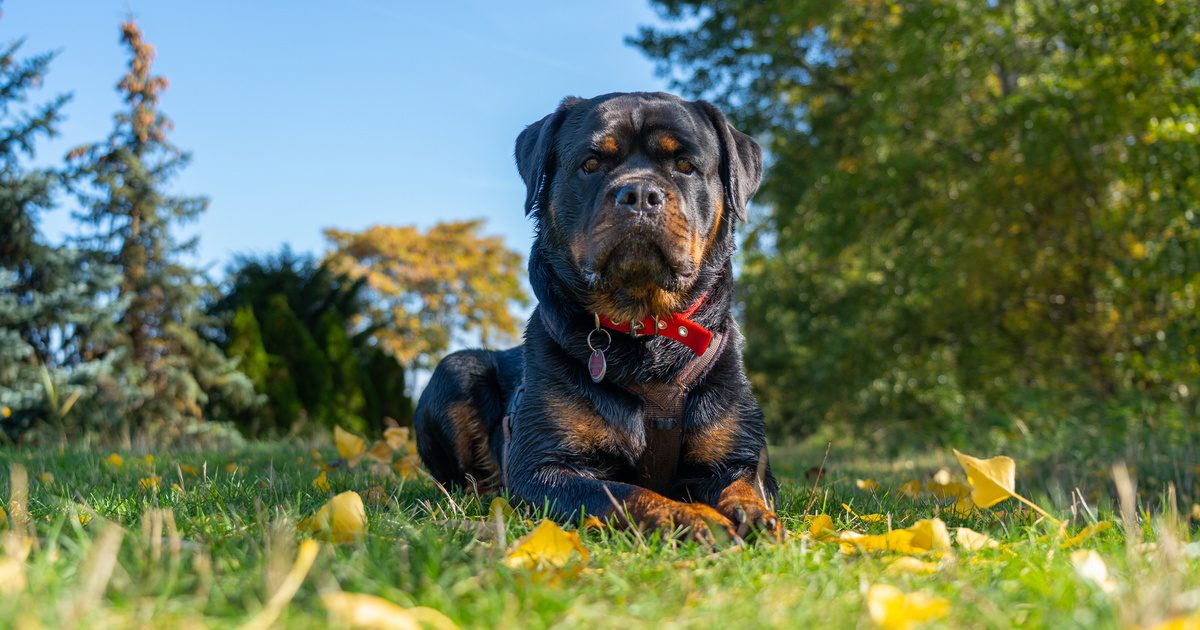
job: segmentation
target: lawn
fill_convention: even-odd
[[[886,460],[840,449],[831,451],[819,479],[812,470],[824,460],[823,447],[777,448],[772,456],[782,481],[781,515],[790,533],[786,542],[714,549],[590,525],[577,532],[589,559],[574,558],[563,569],[510,568],[504,558],[541,519],[534,511],[520,507],[500,524],[488,517],[491,499],[455,493],[450,499],[430,481],[399,466],[404,476],[365,457],[354,469],[335,464],[319,482],[319,464],[339,460],[335,448],[290,442],[204,452],[132,453],[0,450],[0,504],[8,513],[0,564],[0,627],[237,627],[253,621],[284,627],[348,627],[352,616],[330,608],[337,592],[375,594],[403,608],[431,608],[461,627],[561,628],[712,627],[873,627],[866,594],[884,584],[906,595],[893,602],[892,627],[930,615],[923,627],[1142,627],[1187,614],[1200,607],[1200,544],[1189,542],[1196,532],[1193,510],[1132,509],[1122,517],[1118,502],[1103,479],[1077,493],[1053,492],[1043,479],[1025,479],[1018,461],[1017,489],[1066,524],[1061,529],[1010,498],[989,509],[953,510],[955,488],[967,481],[951,453],[927,453],[920,458]],[[368,533],[355,543],[321,542],[311,567],[293,567],[305,538],[296,525],[337,493],[353,490],[365,499]],[[961,526],[988,535],[997,542],[973,551],[959,544],[926,552],[875,552],[848,549],[843,531],[878,534],[937,517],[954,537]],[[1171,505],[1171,488],[1142,489],[1138,505]],[[835,531],[813,532],[814,515],[829,515]],[[449,627],[436,613],[424,612],[428,627]],[[28,515],[20,506],[21,486],[28,487]]]

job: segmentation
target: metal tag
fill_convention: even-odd
[[[593,381],[597,383],[603,380],[606,373],[607,365],[605,354],[602,350],[596,349],[591,354],[588,361],[588,367],[590,376]]]

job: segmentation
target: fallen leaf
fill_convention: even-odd
[[[115,468],[119,469],[123,467],[124,463],[124,459],[119,454],[115,453],[110,453],[107,457],[105,461],[110,465]]]
[[[1010,497],[1024,503],[1047,519],[1057,524],[1060,522],[1051,516],[1043,509],[1015,492],[1015,461],[1006,456],[999,456],[984,460],[963,454],[954,449],[952,450],[966,473],[972,490],[971,497],[974,504],[982,508],[988,508]]]
[[[0,594],[10,595],[25,589],[27,583],[24,564],[32,548],[33,539],[18,532],[11,532],[3,538],[3,548],[4,554],[0,556]]]
[[[155,456],[152,454],[146,454],[143,459],[146,464],[152,466],[155,464],[156,460]]]
[[[866,523],[874,523],[883,522],[887,519],[885,515],[876,513],[874,514],[857,514],[847,503],[841,503],[843,509],[853,516]]]
[[[910,480],[902,484],[899,489],[901,493],[910,498],[916,498],[920,495],[922,488],[922,484],[916,480]]]
[[[1063,540],[1059,545],[1063,548],[1067,548],[1076,546],[1086,541],[1094,536],[1111,528],[1112,523],[1108,521],[1101,521],[1094,524],[1086,526],[1078,533]]]
[[[1174,617],[1153,625],[1144,627],[1143,630],[1200,630],[1200,610],[1189,615]]]
[[[589,514],[584,520],[583,526],[588,529],[603,529],[607,527],[605,523],[597,517]]]
[[[336,543],[345,543],[354,542],[366,534],[367,520],[362,499],[356,492],[346,491],[333,497],[315,513],[299,523],[298,528],[318,538],[332,541]]]
[[[141,491],[146,492],[156,491],[160,488],[161,479],[159,476],[151,475],[153,476],[146,477],[139,480],[138,484]]]
[[[185,474],[194,475],[200,474],[201,470],[199,467],[181,463],[179,466],[181,472]]]
[[[890,585],[878,584],[869,586],[866,598],[869,615],[875,623],[886,630],[908,630],[922,623],[943,618],[950,612],[950,602],[943,598],[932,595],[924,591],[905,593]]]
[[[43,472],[39,473],[39,481],[44,484],[51,484],[54,482],[55,478],[53,474],[49,472]]]
[[[955,481],[951,481],[944,483],[936,482],[932,482],[925,485],[925,490],[934,497],[941,500],[952,499],[961,499],[968,498],[971,493],[971,488],[966,484]]]
[[[999,548],[999,542],[987,535],[965,527],[958,527],[956,531],[955,539],[959,546],[970,551],[978,551],[987,548]]]
[[[392,469],[404,480],[414,479],[420,476],[420,470],[421,462],[419,456],[415,455],[409,455],[399,459],[392,465]]]
[[[874,492],[878,490],[880,486],[879,486],[878,482],[872,479],[857,479],[856,484],[857,488],[870,492]]]
[[[371,449],[367,451],[366,456],[376,462],[383,464],[391,464],[393,459],[394,454],[392,449],[385,441],[378,441],[373,445]]]
[[[577,555],[581,561],[580,567],[588,562],[589,556],[587,549],[583,546],[577,533],[564,531],[553,521],[543,520],[533,531],[516,541],[503,562],[505,566],[515,569],[533,569],[538,571],[561,570]]]
[[[229,462],[224,467],[225,472],[229,474],[235,474],[239,472],[240,468],[239,464],[235,462]]]
[[[409,445],[410,435],[408,427],[390,427],[384,430],[384,440],[390,448],[396,451],[406,450]]]
[[[359,460],[364,454],[366,450],[366,445],[365,440],[361,437],[344,430],[339,426],[335,426],[334,433],[334,438],[336,447],[341,458],[346,461],[348,466],[352,468],[356,466]]]
[[[489,503],[488,520],[495,520],[500,519],[507,520],[515,517],[515,510],[504,497],[496,497]]]
[[[975,505],[969,496],[965,496],[956,500],[954,504],[950,508],[951,513],[961,518],[964,518],[970,515],[975,511],[976,507]]]
[[[337,623],[352,628],[362,628],[374,630],[420,630],[425,627],[431,627],[437,629],[457,629],[458,627],[451,619],[435,609],[424,607],[403,608],[379,597],[365,594],[338,592],[329,592],[320,596],[327,610]]]
[[[866,535],[855,532],[843,532],[838,539],[843,553],[851,554],[860,551],[887,551],[905,553],[923,553],[948,548],[950,544],[948,531],[944,523],[939,519],[922,519],[908,528],[890,531],[883,534],[873,535]]]
[[[936,563],[924,561],[912,556],[904,556],[895,559],[885,568],[884,573],[889,575],[906,574],[930,574],[934,573],[939,569]]]
[[[326,471],[322,471],[312,482],[313,487],[323,492],[329,492],[331,489],[331,485],[328,480]]]
[[[830,516],[823,514],[818,514],[813,516],[809,524],[809,535],[814,539],[821,541],[836,539],[836,534],[834,524]]]

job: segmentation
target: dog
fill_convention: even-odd
[[[501,490],[564,521],[587,515],[647,530],[679,531],[702,543],[715,544],[721,532],[736,541],[752,535],[778,539],[784,531],[773,509],[779,492],[768,462],[763,414],[751,390],[742,362],[743,339],[731,313],[735,233],[762,178],[762,150],[750,137],[734,129],[716,106],[663,93],[612,93],[589,99],[569,97],[551,114],[528,126],[517,138],[514,158],[526,188],[525,213],[533,218],[536,234],[528,263],[530,283],[539,303],[528,321],[522,346],[502,351],[470,350],[450,354],[439,363],[419,400],[414,419],[418,450],[425,467],[439,483],[483,493]]]

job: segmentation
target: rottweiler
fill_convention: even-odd
[[[735,232],[762,177],[762,148],[732,126],[716,106],[663,93],[613,93],[589,99],[569,97],[551,114],[528,126],[517,138],[514,158],[526,187],[525,212],[534,219],[535,237],[528,263],[529,279],[539,303],[528,321],[522,346],[502,351],[471,350],[452,353],[439,363],[419,400],[414,419],[417,442],[424,465],[438,482],[484,493],[503,489],[522,502],[545,508],[558,520],[576,519],[585,514],[643,529],[678,530],[710,545],[720,530],[736,541],[752,534],[778,539],[784,531],[773,509],[778,489],[768,463],[763,416],[743,369],[743,340],[731,312]]]

